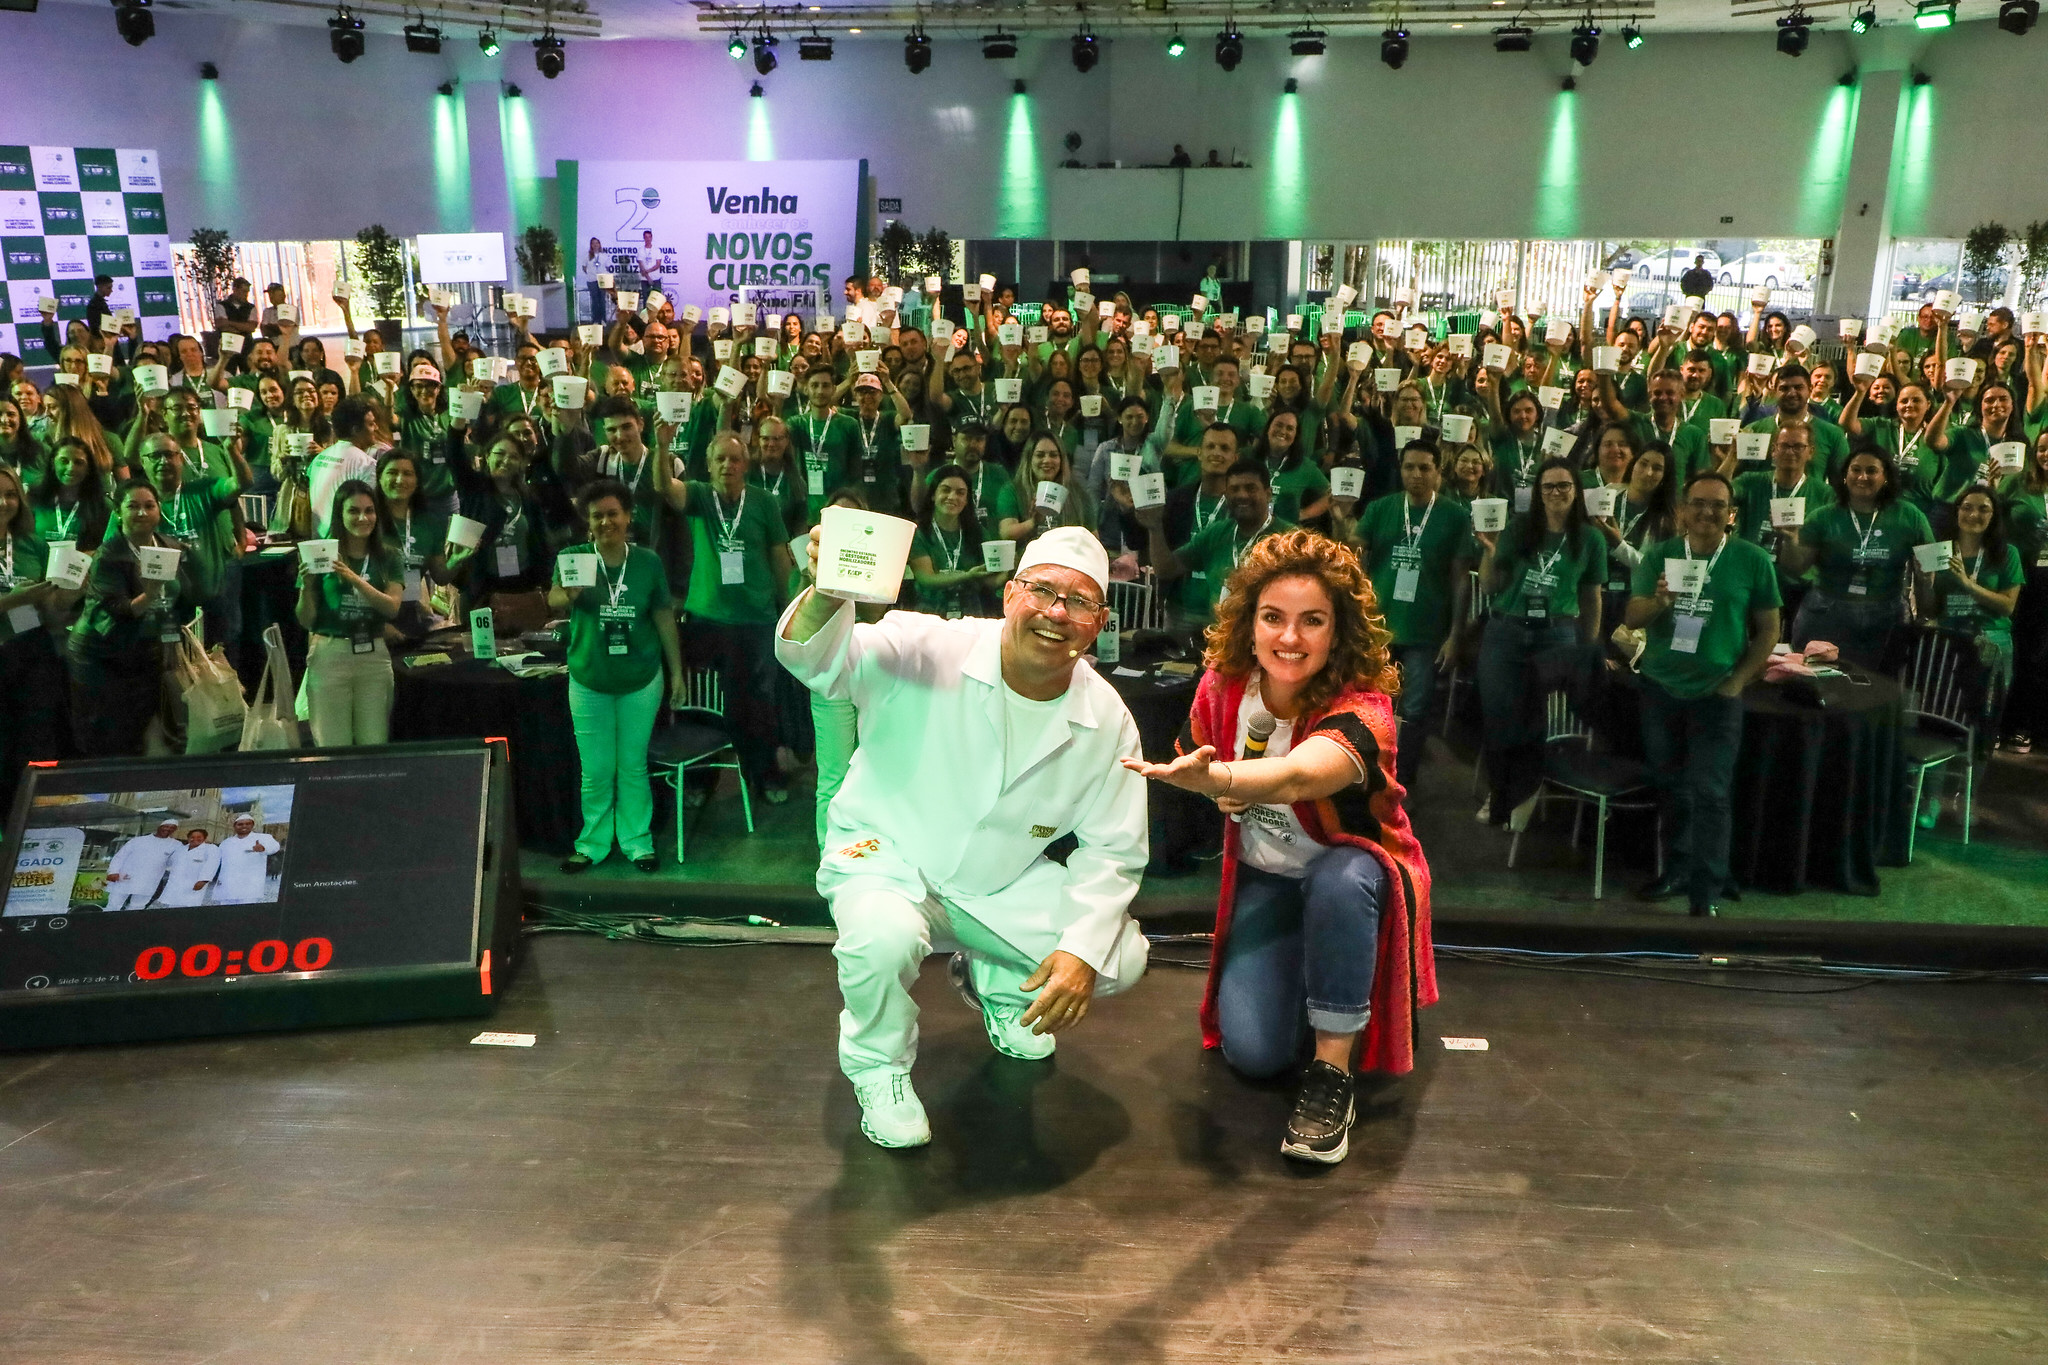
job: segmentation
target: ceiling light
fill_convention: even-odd
[[[1296,56],[1319,56],[1325,54],[1327,33],[1310,25],[1290,32],[1290,54]]]
[[[437,54],[441,51],[443,35],[440,30],[422,21],[407,25],[403,29],[407,51],[426,54]]]
[[[479,48],[486,57],[496,57],[500,51],[500,46],[494,31],[488,27],[479,31],[477,40]]]
[[[2039,13],[2039,0],[2006,0],[1999,9],[1998,25],[2001,29],[2016,36],[2022,36],[2029,32],[2037,22]]]
[[[1097,64],[1100,54],[1095,37],[1084,20],[1080,29],[1071,38],[1071,60],[1077,72],[1085,73],[1092,70]]]
[[[565,68],[566,58],[564,44],[549,24],[545,26],[542,36],[532,41],[536,69],[547,79],[556,79]]]
[[[1166,50],[1169,57],[1177,58],[1183,55],[1186,50],[1186,43],[1181,33],[1177,29],[1169,39]]]
[[[904,38],[904,62],[911,75],[920,74],[929,68],[933,56],[931,42],[919,23]]]
[[[117,32],[129,46],[139,46],[153,36],[155,31],[154,19],[149,7],[151,0],[115,0],[115,8]]]
[[[1916,7],[1915,20],[1916,27],[1923,30],[1948,29],[1955,21],[1957,8],[1956,0],[1921,0]]]
[[[1590,66],[1598,56],[1601,29],[1590,21],[1590,16],[1588,21],[1574,27],[1570,44],[1571,59],[1582,66]]]
[[[199,70],[201,79],[211,81],[219,79],[219,71],[216,64],[210,61],[201,63]]]
[[[1233,20],[1225,24],[1222,32],[1216,35],[1216,64],[1226,71],[1236,71],[1238,63],[1244,60],[1244,34],[1237,32],[1237,22]]]
[[[758,80],[751,84],[749,92],[750,97],[757,98],[761,98],[765,96],[765,89]]]
[[[363,54],[365,45],[362,21],[351,13],[345,5],[338,7],[336,15],[326,21],[330,32],[330,51],[344,64],[352,63]]]
[[[1525,53],[1531,50],[1533,42],[1533,29],[1520,24],[1510,24],[1494,29],[1494,46],[1497,53]]]
[[[1880,25],[1875,4],[1869,4],[1855,14],[1851,21],[1852,32],[1859,35],[1869,32]]]
[[[780,41],[764,27],[754,37],[752,46],[754,67],[757,73],[764,76],[772,73],[777,68],[779,61],[775,50]]]
[[[798,36],[799,60],[806,61],[830,61],[833,55],[833,39],[814,30],[812,33]]]
[[[1621,29],[1621,35],[1627,50],[1633,51],[1639,49],[1643,46],[1645,39],[1643,32],[1637,25],[1632,22]]]
[[[522,88],[515,83],[508,83],[505,89],[505,94],[507,98],[516,99],[521,98],[523,94]]]
[[[730,56],[736,60],[743,60],[747,54],[748,48],[747,42],[741,33],[735,30],[729,38],[727,49]]]
[[[1781,54],[1796,58],[1802,55],[1808,47],[1812,18],[1801,8],[1797,8],[1777,20],[1777,49]]]
[[[1000,26],[995,33],[984,36],[982,40],[982,53],[985,59],[992,60],[1012,59],[1017,55],[1018,45],[1016,36],[1005,33]]]
[[[1404,65],[1409,53],[1409,33],[1405,28],[1389,27],[1381,34],[1380,59],[1391,69],[1398,70]]]

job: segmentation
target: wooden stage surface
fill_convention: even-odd
[[[937,1136],[922,1154],[881,1153],[857,1136],[852,1092],[834,1070],[832,959],[819,947],[673,948],[541,938],[495,1020],[0,1056],[0,1361],[45,1363],[522,1362],[1351,1362],[2039,1362],[2048,1354],[2048,1032],[2038,986],[1881,985],[1842,994],[1777,995],[1449,962],[1417,1074],[1375,1089],[1344,1166],[1307,1172],[1276,1154],[1288,1090],[1242,1084],[1194,1038],[1198,974],[1166,966],[1092,1015],[1049,1067],[998,1061],[932,961],[920,988],[928,1023],[918,1077]],[[532,1050],[469,1046],[481,1027],[537,1033]],[[1439,1035],[1486,1037],[1488,1052],[1445,1051]],[[1811,990],[1821,983],[1742,976],[1735,985]]]

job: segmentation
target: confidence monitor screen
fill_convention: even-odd
[[[16,871],[0,912],[0,1002],[27,992],[68,995],[245,982],[259,979],[475,962],[488,759],[486,752],[411,752],[402,748],[330,755],[241,755],[28,769],[9,833]]]

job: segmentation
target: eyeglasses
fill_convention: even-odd
[[[1569,483],[1560,483],[1552,482],[1541,484],[1541,490],[1544,495],[1563,494],[1569,495],[1577,491],[1577,485]]]
[[[1045,584],[1028,580],[1018,580],[1033,608],[1042,613],[1050,611],[1057,605],[1062,606],[1068,618],[1078,624],[1089,625],[1101,621],[1108,609],[1106,604],[1076,594],[1062,593]]]
[[[1697,511],[1712,513],[1726,513],[1730,508],[1730,503],[1721,500],[1709,501],[1697,499],[1689,499],[1686,506]]]

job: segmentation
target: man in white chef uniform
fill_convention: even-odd
[[[910,987],[932,949],[956,948],[954,982],[981,1010],[992,1045],[1014,1058],[1047,1058],[1057,1033],[1083,1018],[1093,997],[1126,989],[1144,973],[1148,944],[1126,912],[1147,859],[1146,792],[1118,760],[1141,753],[1136,725],[1114,689],[1081,661],[1104,621],[1109,562],[1099,541],[1081,528],[1059,528],[1032,541],[1005,590],[1002,621],[893,611],[877,624],[856,624],[853,603],[807,591],[783,614],[775,641],[779,660],[813,692],[857,707],[859,746],[827,813],[827,837],[817,881],[839,930],[835,954],[843,1000],[838,1054],[863,1107],[863,1133],[883,1147],[914,1147],[930,1142],[928,1118],[909,1080],[919,1033]],[[1079,844],[1063,866],[1043,857],[1045,846],[1071,832]],[[820,531],[813,529],[809,556],[815,573]]]
[[[244,813],[236,816],[233,823],[233,834],[219,846],[219,873],[209,898],[209,903],[219,905],[265,903],[271,900],[267,886],[268,858],[281,849],[275,837],[257,832],[252,815]]]
[[[110,860],[107,881],[107,912],[145,908],[156,892],[174,855],[183,851],[184,845],[176,836],[179,821],[169,818],[160,821],[153,835],[139,835],[126,841]]]
[[[221,848],[208,841],[207,831],[202,827],[195,827],[187,833],[185,844],[170,859],[162,892],[155,904],[159,908],[187,908],[205,904],[207,892],[220,868]]]

